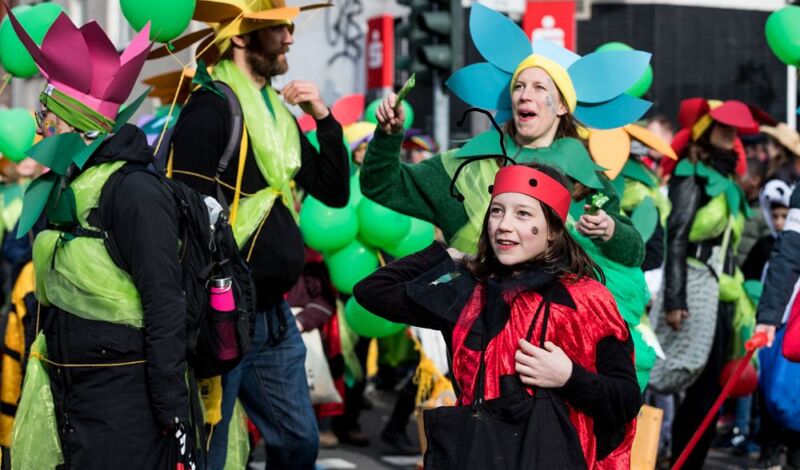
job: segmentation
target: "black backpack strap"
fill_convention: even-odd
[[[242,109],[238,99],[234,91],[225,83],[221,81],[215,81],[214,84],[226,97],[231,117],[231,123],[228,142],[218,162],[216,178],[220,178],[227,168],[234,155],[239,151],[241,143],[244,126],[244,119]]]
[[[241,186],[249,145],[246,125],[240,104],[233,90],[225,82],[216,81],[214,85],[226,96],[231,117],[231,128],[228,142],[224,151],[218,162],[217,171],[215,178],[217,199],[229,215],[231,223],[235,223],[241,192]],[[239,156],[233,199],[229,204],[222,189],[221,177],[236,152]]]
[[[234,91],[225,83],[221,81],[214,81],[214,87],[225,96],[228,105],[228,109],[231,117],[228,141],[219,159],[215,175],[215,181],[219,181],[229,165],[231,160],[241,147],[243,135],[245,131],[243,112],[239,101]],[[160,149],[156,156],[156,170],[170,178],[172,177],[172,170],[173,150],[171,141],[174,133],[174,127],[167,130]],[[228,205],[219,183],[216,183],[216,197],[223,206],[225,210],[229,212]]]

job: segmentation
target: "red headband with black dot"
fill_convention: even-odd
[[[534,198],[554,210],[565,223],[571,202],[571,192],[563,185],[553,178],[543,172],[527,166],[519,165],[510,165],[502,168],[496,173],[494,184],[489,188],[492,198],[504,193],[521,193]]]

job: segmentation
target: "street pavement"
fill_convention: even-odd
[[[397,455],[392,453],[390,447],[380,440],[380,434],[393,408],[395,395],[391,392],[374,391],[366,394],[373,405],[373,409],[363,411],[361,417],[361,425],[364,432],[370,439],[370,447],[356,447],[348,445],[341,445],[335,449],[321,449],[317,462],[318,470],[415,470],[421,460],[420,456]],[[731,452],[712,449],[703,468],[710,470],[746,469],[756,461],[752,459],[735,455]],[[263,449],[257,448],[254,453],[255,460],[250,465],[250,470],[266,470]],[[419,442],[416,422],[413,416],[407,427],[407,434],[415,444]]]

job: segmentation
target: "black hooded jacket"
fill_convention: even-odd
[[[121,408],[104,410],[109,414],[150,415],[146,421],[162,426],[175,423],[175,419],[185,422],[189,416],[189,403],[186,382],[185,341],[185,305],[181,285],[181,270],[178,258],[178,216],[173,197],[157,178],[144,172],[136,172],[125,175],[114,174],[105,185],[100,200],[100,207],[89,214],[89,223],[108,231],[140,295],[144,314],[144,329],[138,330],[122,325],[87,320],[61,312],[50,324],[47,332],[49,351],[60,363],[103,363],[145,360],[143,371],[134,366],[97,369],[96,374],[108,373],[109,379],[127,373],[142,381],[143,397],[128,396],[126,404],[120,403]],[[151,162],[153,155],[144,135],[137,127],[127,125],[98,148],[88,165],[122,160],[144,164]],[[92,397],[107,399],[112,391],[96,386],[104,381],[89,378],[83,383],[66,371],[59,376],[67,398],[80,396],[79,400],[61,405],[68,408],[80,402],[94,403]],[[93,404],[101,411],[104,400]],[[109,187],[116,187],[110,195]],[[112,184],[114,178],[123,178]]]

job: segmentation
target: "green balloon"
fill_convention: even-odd
[[[376,252],[369,248],[359,241],[355,240],[351,244],[340,250],[326,256],[326,263],[328,267],[333,286],[340,292],[344,294],[351,295],[355,284],[370,274],[378,267],[379,261]]]
[[[367,310],[357,302],[355,298],[351,297],[347,302],[345,306],[345,317],[348,324],[358,335],[365,337],[380,338],[393,335],[406,328],[406,325],[392,322],[375,315]]]
[[[800,65],[800,7],[796,6],[787,6],[770,14],[765,25],[765,33],[768,44],[772,51],[784,64],[795,66]]]
[[[23,78],[29,78],[35,76],[39,71],[33,59],[17,36],[7,16],[0,25],[0,62],[5,70],[14,77]],[[20,23],[36,44],[41,45],[47,32],[56,19],[64,11],[60,5],[53,3],[42,3],[34,6],[22,5],[11,9]]]
[[[653,73],[652,66],[648,64],[646,69],[642,76],[626,91],[626,93],[637,98],[644,96],[651,87],[653,82]],[[621,42],[609,42],[599,46],[595,52],[614,51],[628,51],[634,49],[630,46]]]
[[[360,173],[356,172],[351,176],[350,181],[350,193],[348,205],[349,205],[355,208],[358,206],[363,197],[361,190],[360,181]]]
[[[628,94],[637,98],[641,98],[643,96],[648,92],[651,87],[653,83],[653,73],[652,66],[648,64],[646,69],[644,73],[626,92]]]
[[[189,24],[195,11],[195,0],[120,0],[120,4],[123,14],[129,23],[136,31],[140,31],[150,21],[150,40],[166,43],[180,36]]]
[[[431,223],[415,218],[411,218],[411,225],[408,233],[397,245],[385,248],[387,252],[396,258],[404,257],[417,252],[429,246],[434,241],[435,228]]]
[[[360,200],[357,209],[360,235],[365,241],[374,246],[384,248],[393,246],[400,242],[407,234],[411,225],[411,218],[398,212],[391,210],[365,197]]]
[[[343,208],[331,208],[309,195],[304,201],[300,213],[299,226],[305,242],[308,246],[316,250],[325,252],[340,250],[354,241],[358,232],[358,224],[355,209],[349,205]]]
[[[318,139],[317,131],[318,130],[314,129],[305,133],[306,137],[313,148],[319,152],[320,146]],[[352,155],[349,144],[343,136],[343,141],[348,157],[348,161],[352,161]]]
[[[608,42],[596,48],[596,52],[617,51],[629,51],[634,49],[625,43],[616,41]]]
[[[0,153],[11,161],[18,162],[26,158],[25,152],[33,145],[36,129],[36,124],[32,115],[26,110],[22,108],[15,108],[13,109],[0,111]]]
[[[314,129],[310,131],[309,131],[305,134],[310,144],[318,151],[319,151],[320,146],[317,135],[317,131],[318,130]]]
[[[371,102],[366,109],[364,113],[364,117],[365,121],[377,124],[376,112],[381,103],[382,99],[378,99]],[[411,128],[415,117],[415,114],[413,109],[406,99],[401,104],[403,108],[405,115],[404,128],[407,129]]]

